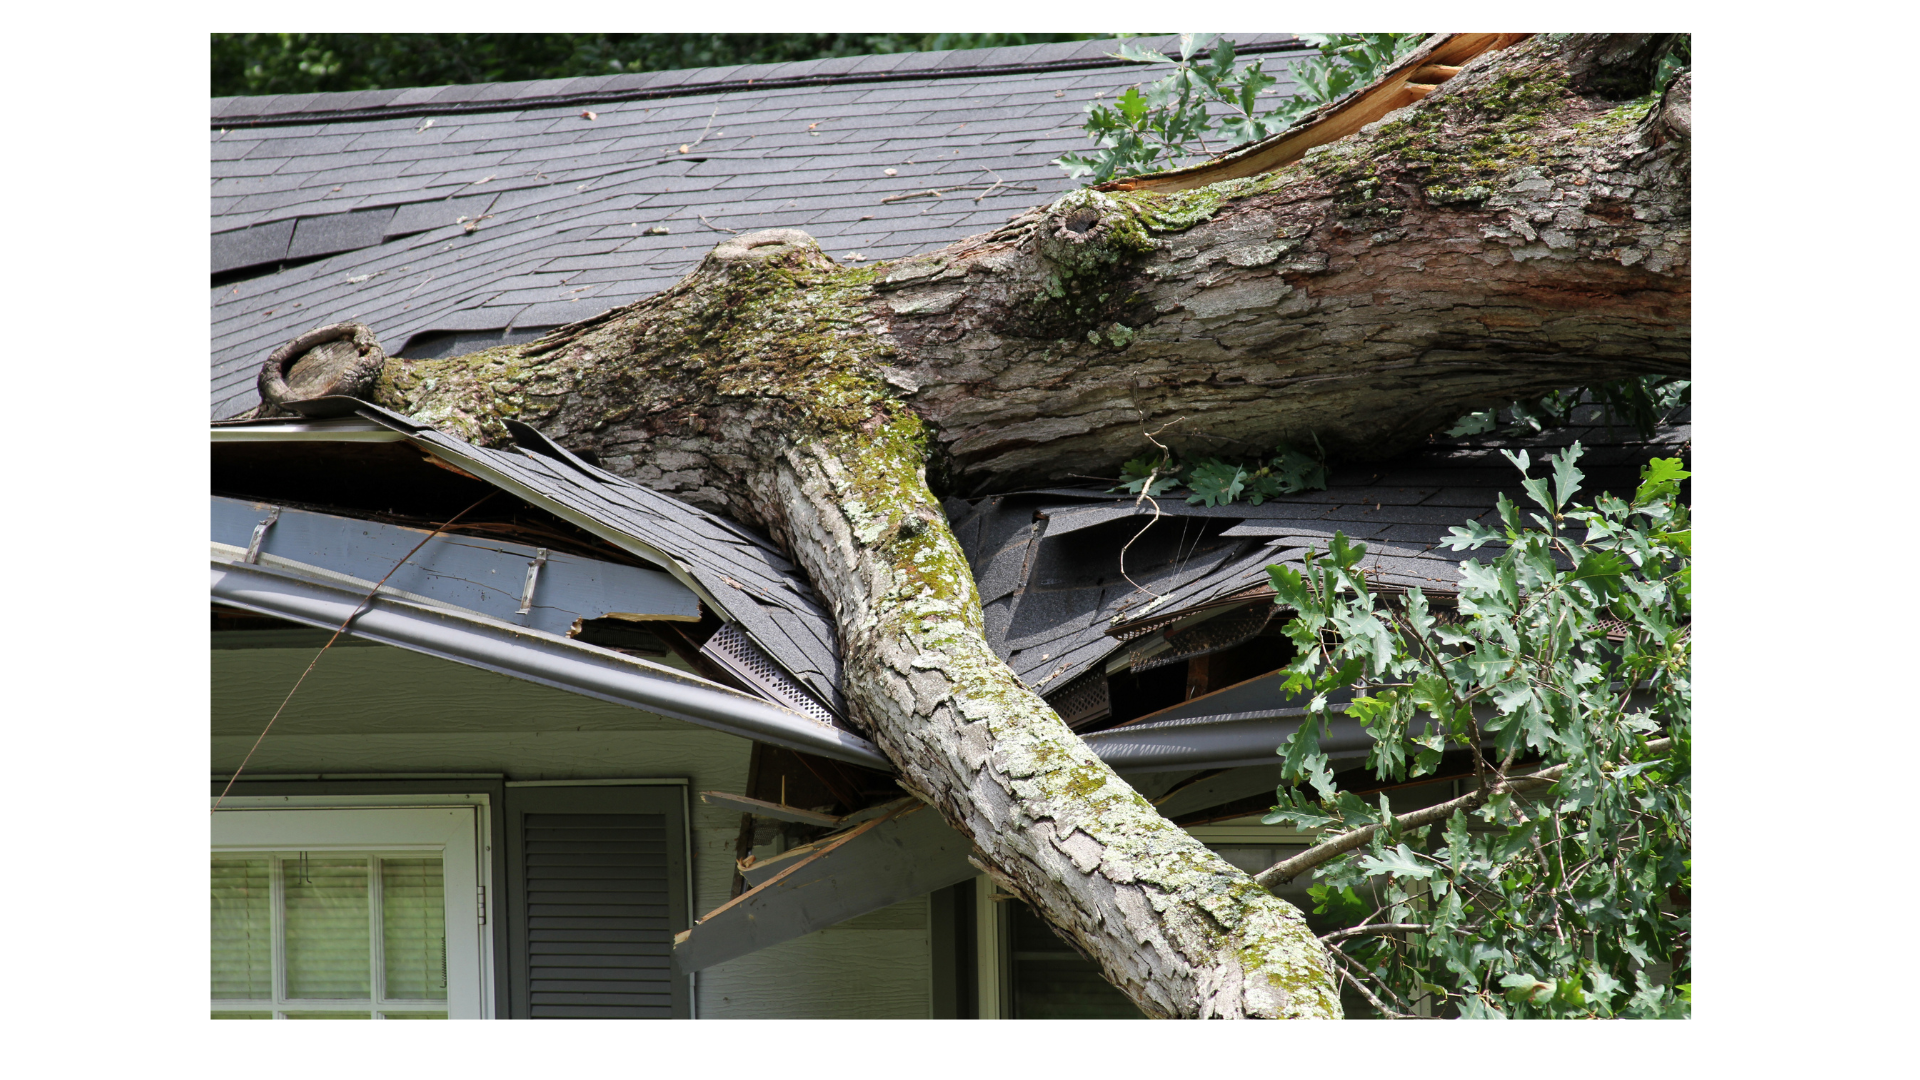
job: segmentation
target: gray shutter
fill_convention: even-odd
[[[690,1016],[686,977],[675,977],[671,967],[672,937],[687,926],[684,791],[679,786],[509,786],[507,792],[510,874],[509,916],[512,945],[512,1015],[523,1018],[669,1018]]]

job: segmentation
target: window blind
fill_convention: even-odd
[[[445,905],[442,861],[437,858],[386,858],[380,859],[385,990],[388,999],[445,1000],[447,996]]]
[[[367,859],[302,858],[284,863],[286,994],[291,999],[371,998],[372,992],[369,911],[369,868]]]
[[[271,862],[266,858],[215,858],[212,863],[212,917],[211,938],[213,999],[271,999],[273,995]]]

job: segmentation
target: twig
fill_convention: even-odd
[[[1402,931],[1414,931],[1425,932],[1431,928],[1426,924],[1404,923],[1375,923],[1338,930],[1320,936],[1321,942],[1330,942],[1361,934]]]
[[[1348,966],[1357,963],[1336,946],[1329,943],[1327,947],[1341,962],[1336,962],[1336,968],[1347,982],[1371,1004],[1384,1015],[1390,1018],[1414,1018],[1411,1014],[1399,1012],[1388,1006],[1370,991],[1357,979],[1353,976]]]
[[[701,224],[714,231],[737,235],[740,231],[714,225],[705,218],[704,215],[696,215]]]
[[[715,107],[700,135],[691,143],[685,144],[679,148],[679,153],[687,153],[699,145],[710,131],[720,103],[716,102]]]
[[[1125,558],[1128,549],[1163,516],[1156,500],[1150,494],[1155,480],[1159,474],[1160,465],[1156,464],[1147,477],[1134,504],[1136,510],[1143,498],[1153,507],[1153,517],[1123,547],[1119,555],[1119,568],[1124,579],[1136,589],[1154,596],[1156,602],[1165,599],[1163,595],[1141,586],[1128,575],[1125,569]],[[1163,452],[1162,464],[1171,463],[1173,453],[1157,440],[1156,436],[1170,427],[1183,421],[1185,417],[1179,417],[1151,433],[1144,433],[1146,438]]]
[[[435,275],[430,272],[426,274],[425,279],[410,292],[407,296],[411,297],[432,280]]]
[[[973,201],[977,203],[997,189],[1003,186],[1003,182],[998,179],[991,185],[973,184],[964,184],[935,189],[929,189],[885,197],[881,201],[882,205],[919,198],[943,198],[948,193],[985,188]],[[1007,191],[1033,191],[1038,189],[1031,186],[1013,185],[1005,185]]]
[[[1560,765],[1535,773],[1507,779],[1495,785],[1437,805],[1398,816],[1395,821],[1400,829],[1418,828],[1445,820],[1456,810],[1476,809],[1495,794],[1552,784],[1565,772],[1567,765]],[[1302,873],[1366,843],[1374,834],[1387,827],[1387,822],[1354,829],[1254,875],[1255,882],[1270,887],[1288,881]],[[1648,741],[1646,748],[1649,753],[1660,754],[1672,748],[1671,737]]]
[[[435,528],[394,565],[372,588],[328,639],[290,690],[225,786],[212,808],[212,812],[217,812],[226,795],[241,774],[275,722],[327,650],[359,615],[369,607],[379,591],[400,567],[404,565],[432,539],[497,493],[490,491],[478,500]]]

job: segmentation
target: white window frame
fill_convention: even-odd
[[[299,798],[265,796],[227,799],[212,820],[212,852],[223,855],[266,855],[277,861],[297,859],[301,852],[329,857],[438,855],[442,860],[447,944],[448,994],[445,1002],[372,999],[368,1007],[376,1020],[387,1010],[395,1013],[446,1012],[449,1019],[493,1017],[493,963],[490,927],[492,899],[485,888],[490,868],[486,798],[480,795],[464,800],[435,795],[422,800],[347,796]],[[277,901],[274,907],[274,999],[211,999],[212,1012],[272,1012],[277,1020],[289,1012],[359,1011],[359,1004],[335,999],[292,999],[285,997],[284,931]],[[375,995],[380,993],[384,974],[381,964],[373,965]],[[379,918],[377,905],[371,905],[374,920]]]

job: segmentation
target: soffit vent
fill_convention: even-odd
[[[776,702],[824,725],[834,726],[835,717],[828,709],[805,691],[736,626],[726,623],[701,648],[701,654],[718,664],[729,673]]]
[[[1046,698],[1048,702],[1071,729],[1076,730],[1112,715],[1108,680],[1104,671],[1096,667]]]

